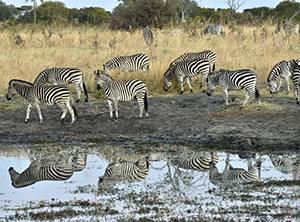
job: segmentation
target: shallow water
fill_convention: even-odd
[[[191,150],[187,147],[172,147],[170,152],[139,152],[128,148],[108,146],[98,147],[85,145],[81,146],[57,146],[0,148],[0,176],[1,180],[0,203],[0,220],[19,220],[23,221],[42,220],[61,220],[67,218],[71,220],[104,221],[129,221],[148,219],[159,221],[165,221],[177,219],[194,220],[201,219],[209,221],[219,219],[238,221],[239,220],[282,221],[286,220],[297,221],[300,216],[299,208],[300,204],[300,153],[249,153],[245,152],[201,151]],[[20,173],[30,166],[46,166],[50,161],[72,171],[71,175],[64,181],[41,181],[19,188],[13,187],[9,171],[10,166]],[[99,183],[99,177],[103,176],[108,167],[124,168],[124,161],[144,170],[145,174],[141,180],[129,179],[119,175],[113,178],[107,176]],[[189,160],[194,157],[202,162],[202,169],[184,169],[173,160]],[[227,165],[227,172],[234,172],[233,168],[243,168],[247,173],[252,172],[251,176],[245,174],[248,180],[226,178],[224,169]],[[222,174],[218,177],[214,177],[212,172],[217,169]],[[22,186],[16,182],[15,186]],[[143,150],[142,146],[137,150]]]

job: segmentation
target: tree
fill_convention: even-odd
[[[56,2],[48,1],[40,5],[40,6],[37,10],[37,15],[39,19],[50,24],[57,22],[57,23],[66,22],[68,19],[69,12],[64,3],[60,2]]]
[[[12,19],[18,16],[19,14],[18,10],[12,5],[9,6],[4,3],[5,2],[0,1],[0,21],[4,21],[7,20]]]
[[[34,24],[36,24],[36,14],[37,4],[35,0],[30,0],[33,4],[34,14]],[[39,0],[42,2],[40,3],[44,3],[44,1],[43,0]],[[26,4],[29,0],[25,0],[25,2]]]
[[[230,21],[231,21],[233,17],[236,12],[245,2],[245,0],[239,1],[241,0],[226,0],[225,3],[229,6],[230,12]]]

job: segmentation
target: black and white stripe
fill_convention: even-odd
[[[52,84],[53,85],[63,85],[72,84],[77,92],[77,101],[75,102],[80,102],[81,90],[85,93],[86,100],[85,98],[86,103],[88,100],[88,95],[87,90],[84,79],[83,74],[81,70],[76,68],[49,68],[51,69],[46,69],[41,72],[37,77],[34,83],[36,86],[36,84],[43,85],[48,82]]]
[[[237,90],[246,89],[246,95],[245,100],[241,107],[239,108],[244,108],[251,94],[258,100],[258,109],[262,108],[261,107],[261,104],[259,92],[256,84],[257,82],[257,74],[252,71],[247,69],[243,69],[241,70],[237,70],[233,71],[223,70],[217,71],[208,75],[207,80],[208,89],[207,90],[207,95],[210,96],[215,89],[217,85],[220,85],[224,93],[225,97],[225,107],[226,109],[229,105],[228,98],[228,90]]]
[[[104,65],[103,66],[105,73],[109,74],[113,69],[117,69],[118,67],[121,71],[121,75],[122,74],[124,70],[126,73],[129,72],[137,71],[137,70],[141,69],[145,72],[149,70],[149,57],[145,54],[141,53],[140,53],[129,56],[124,56],[116,57],[109,61]]]
[[[207,26],[202,32],[202,37],[205,37],[206,34],[210,34],[210,38],[213,35],[217,35],[222,37],[223,35],[223,31],[224,29],[222,25],[218,24],[214,24]]]
[[[94,71],[95,77],[95,82],[98,90],[102,91],[107,101],[109,106],[110,118],[114,117],[113,116],[113,109],[112,105],[114,105],[115,111],[115,118],[119,118],[118,109],[118,101],[129,101],[133,99],[137,100],[139,104],[140,113],[139,114],[139,118],[142,118],[144,109],[146,117],[148,117],[148,102],[146,85],[142,81],[138,80],[128,80],[123,82],[119,82],[115,81],[108,75],[103,72],[105,71],[96,70],[98,71]]]
[[[146,42],[146,43],[151,45],[153,42],[153,33],[151,29],[149,28],[144,28],[143,31],[143,36]]]
[[[279,34],[277,33],[281,32],[279,33],[289,35],[294,32],[295,34],[299,35],[299,25],[298,23],[286,22],[288,23],[278,25],[273,32],[273,34]]]
[[[69,179],[74,173],[74,169],[72,165],[72,161],[73,157],[70,157],[66,160],[56,161],[49,159],[39,159],[35,161],[31,162],[30,166],[25,170],[21,173],[19,173],[12,167],[9,168],[9,172],[11,179],[13,187],[18,188],[25,187],[33,184],[39,181],[50,180],[61,181]]]
[[[299,92],[300,90],[300,66],[298,64],[298,60],[293,60],[292,62],[291,60],[291,64],[293,71],[293,73],[291,77],[294,87],[294,94],[296,99],[296,103],[299,104],[300,102]]]
[[[267,80],[269,84],[270,89],[270,93],[273,94],[278,92],[281,86],[283,80],[284,78],[287,84],[287,95],[290,91],[289,82],[289,78],[290,78],[293,72],[292,61],[281,61],[274,66],[270,72]],[[278,78],[280,78],[279,83],[277,86],[277,82]],[[300,60],[295,60],[297,64]]]
[[[137,181],[144,180],[148,176],[150,163],[149,161],[149,157],[144,157],[146,158],[141,158],[135,161],[131,161],[122,159],[118,159],[118,160],[108,165],[103,176],[99,177],[98,184],[99,188],[108,188],[113,186],[116,182],[127,181]]]
[[[205,59],[198,58],[194,59],[183,61],[176,62],[173,70],[169,68],[164,75],[164,90],[167,91],[170,87],[172,84],[172,80],[176,77],[178,82],[181,86],[181,90],[180,94],[182,94],[184,90],[184,81],[186,81],[192,93],[194,91],[193,90],[190,84],[190,78],[194,77],[200,74],[202,75],[202,81],[206,81],[205,80],[207,76],[210,72],[210,61],[209,61]],[[204,89],[205,91],[206,89],[206,84]]]
[[[195,156],[191,158],[187,159],[175,159],[171,160],[171,162],[172,164],[181,168],[186,169],[202,171],[204,172],[209,170],[209,166],[210,162],[214,162],[212,163],[217,164],[219,160],[219,157],[216,155],[212,155],[212,157],[202,156]]]
[[[39,115],[40,123],[42,123],[43,119],[39,105],[39,104],[47,106],[52,106],[56,104],[62,109],[63,113],[61,117],[61,122],[63,123],[65,117],[68,111],[70,112],[72,119],[71,123],[75,122],[75,116],[77,116],[77,112],[72,95],[70,91],[67,87],[61,86],[45,86],[34,85],[28,82],[14,79],[9,82],[9,86],[7,96],[6,96],[8,100],[11,100],[14,95],[18,94],[28,101],[29,105],[28,106],[25,121],[26,124],[28,122],[31,109],[32,106],[36,107]]]

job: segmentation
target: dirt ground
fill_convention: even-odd
[[[109,119],[109,115],[107,103],[104,99],[91,99],[86,103],[83,98],[77,105],[79,117],[74,124],[70,124],[71,119],[68,113],[63,126],[60,122],[61,111],[59,107],[42,107],[42,112],[44,119],[44,123],[40,125],[36,109],[32,110],[29,123],[24,124],[27,102],[21,98],[14,98],[8,102],[5,97],[0,98],[0,104],[9,104],[16,108],[2,109],[0,113],[0,145],[25,143],[82,142],[90,142],[101,143],[105,142],[120,143],[140,142],[144,144],[166,144],[170,143],[183,144],[199,147],[213,147],[223,149],[296,149],[300,147],[299,127],[300,117],[300,106],[296,104],[294,97],[286,97],[284,92],[273,96],[262,97],[263,107],[259,112],[257,108],[257,103],[251,98],[245,109],[239,110],[240,105],[244,99],[244,93],[236,97],[234,92],[230,92],[231,107],[224,111],[224,100],[222,94],[213,94],[210,98],[205,94],[191,94],[186,92],[182,95],[162,97],[149,97],[149,118],[138,119],[138,106],[136,101],[119,103],[119,119]]]

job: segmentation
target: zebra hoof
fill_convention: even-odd
[[[25,120],[24,123],[27,124],[28,122],[28,120]]]
[[[204,93],[206,93],[206,90],[201,91]]]
[[[64,119],[61,119],[61,125],[65,124],[64,123]]]
[[[180,94],[183,94],[183,91],[181,91]]]
[[[88,99],[85,99],[85,102],[88,102]]]
[[[193,93],[193,90],[191,88],[190,92]]]
[[[81,100],[77,99],[76,102],[77,103]]]

